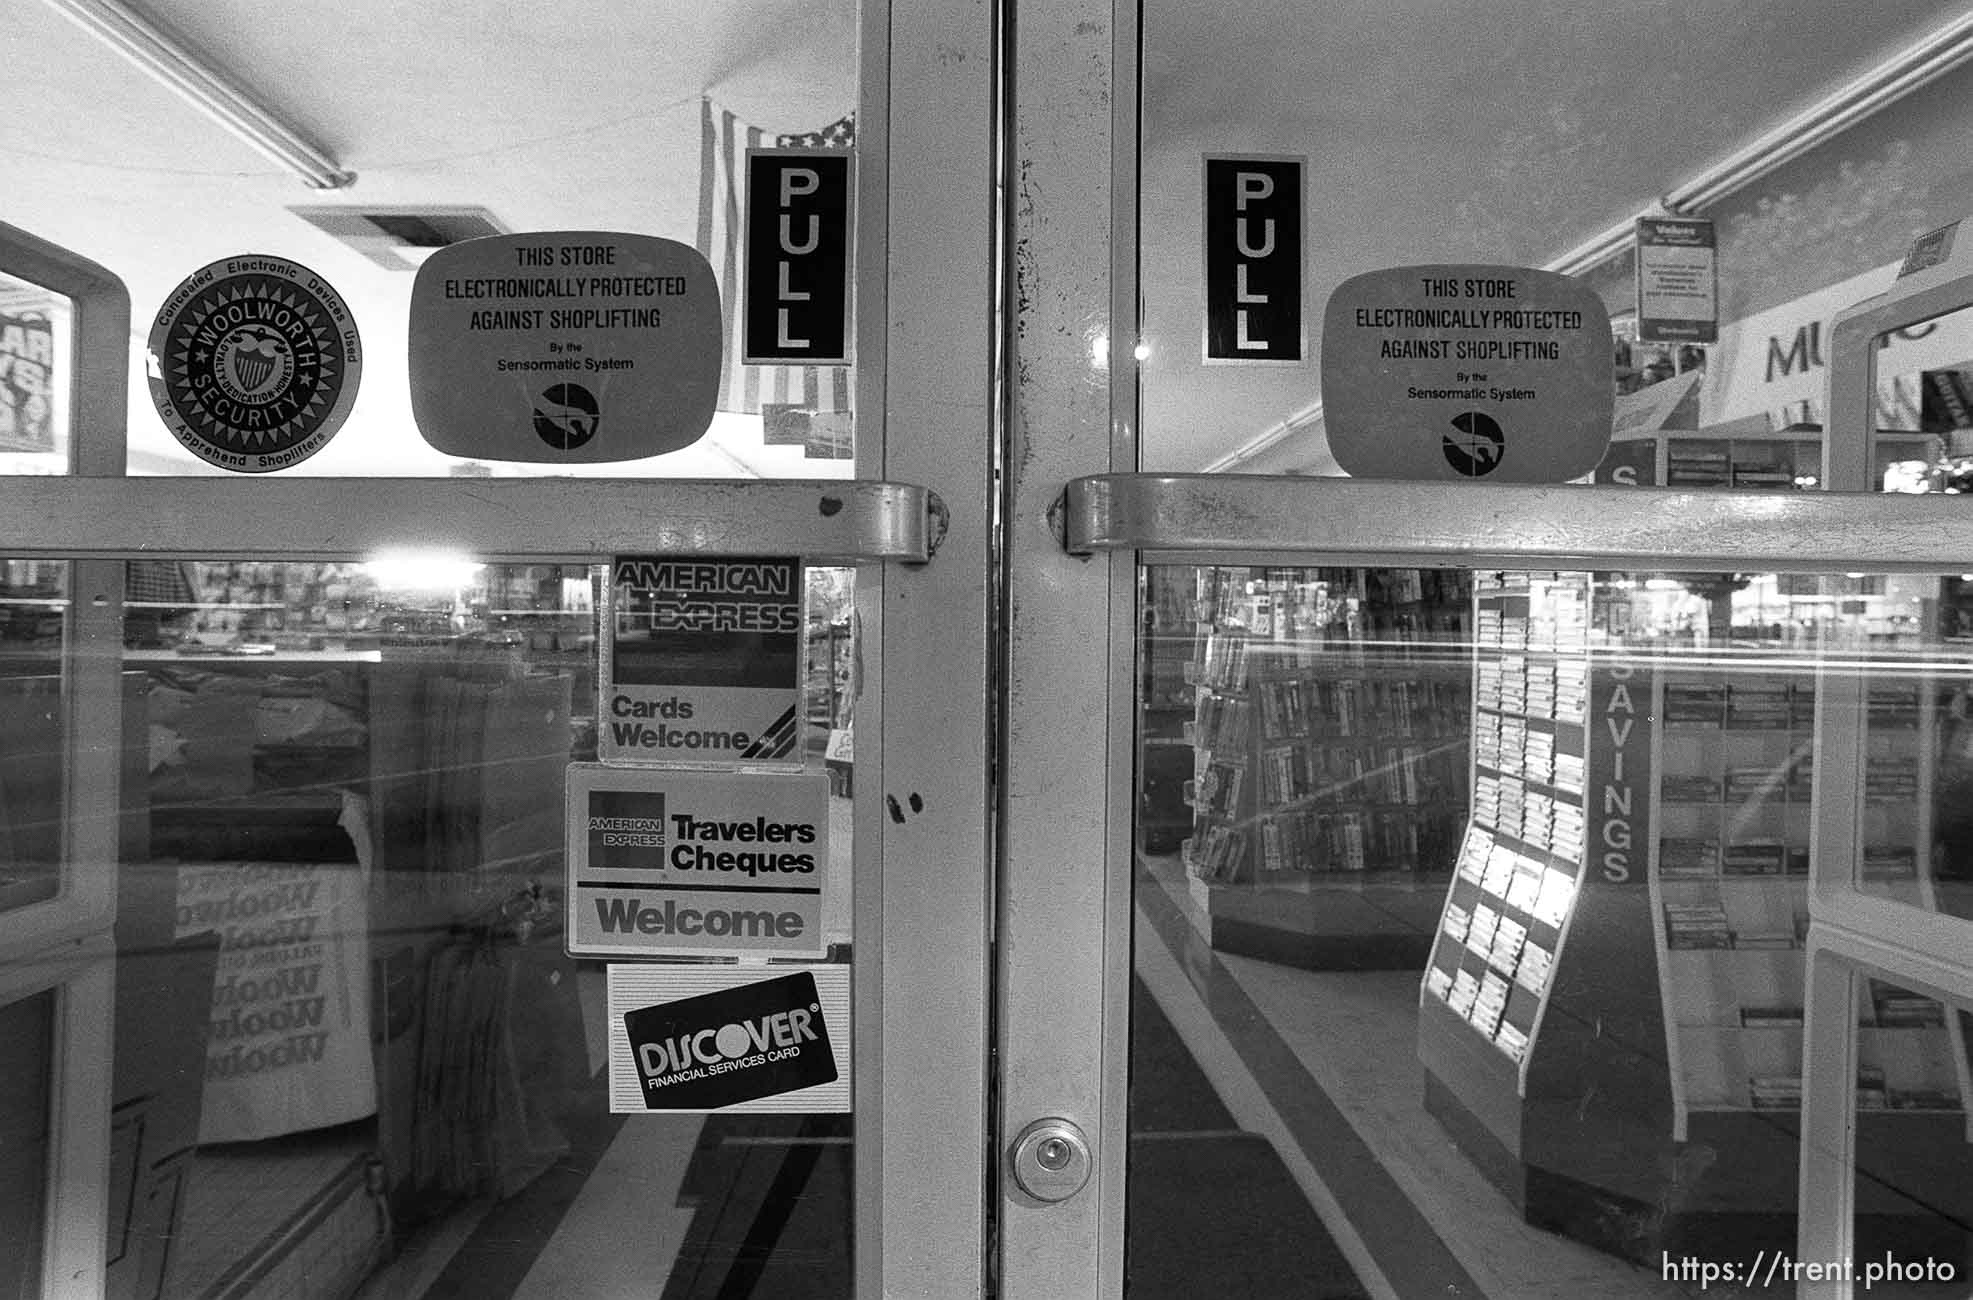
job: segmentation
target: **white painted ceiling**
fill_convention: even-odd
[[[358,175],[347,189],[314,191],[38,0],[6,0],[7,56],[0,80],[0,219],[104,264],[127,282],[140,337],[169,291],[189,272],[224,256],[254,251],[293,258],[325,277],[350,302],[366,342],[359,402],[342,433],[294,473],[445,473],[452,460],[426,448],[411,422],[405,368],[407,306],[413,272],[386,270],[287,212],[291,206],[480,205],[509,230],[601,229],[657,234],[692,244],[696,236],[702,93],[765,130],[815,130],[853,110],[857,91],[853,0],[586,0],[572,4],[431,0],[338,0],[335,4],[256,0],[141,0],[141,10],[218,64],[262,103]],[[804,460],[800,448],[760,447],[757,421],[722,417],[704,444],[661,460],[637,462],[613,472],[711,477],[795,477],[847,473],[847,461]],[[161,457],[199,473],[159,423],[136,370],[129,428],[134,466],[157,467]]]
[[[592,0],[563,4],[444,0],[141,0],[141,6],[358,175],[349,189],[312,192],[39,0],[8,0],[6,72],[0,79],[0,218],[107,265],[129,284],[137,334],[180,278],[215,258],[252,251],[293,257],[330,279],[355,307],[368,347],[362,394],[348,428],[299,472],[445,473],[449,461],[420,442],[408,418],[403,343],[411,274],[381,268],[291,215],[290,206],[481,205],[509,229],[619,229],[694,240],[702,93],[770,131],[814,130],[856,104],[855,0]],[[1198,365],[1199,155],[1203,152],[1297,153],[1310,160],[1310,315],[1343,278],[1378,266],[1449,259],[1537,264],[1648,204],[1656,195],[1964,9],[1964,0],[1862,5],[1853,0],[1337,0],[1236,5],[1148,0],[1143,20],[1144,445],[1147,468],[1198,469],[1317,398],[1317,367],[1209,370]],[[634,473],[808,475],[843,466],[760,445],[752,422],[722,420],[706,447],[627,468]],[[190,463],[160,427],[139,382],[133,389],[131,444],[147,467]]]

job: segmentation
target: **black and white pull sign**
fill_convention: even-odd
[[[1303,200],[1304,159],[1284,156],[1206,155],[1203,194],[1205,312],[1203,359],[1208,364],[1245,363],[1299,363],[1306,358],[1307,331],[1304,303]]]
[[[851,154],[845,149],[754,148],[748,151],[746,165],[746,222],[742,360],[747,363],[848,364],[849,318]]]

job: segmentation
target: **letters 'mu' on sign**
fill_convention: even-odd
[[[1303,158],[1281,156],[1207,155],[1204,160],[1204,269],[1206,301],[1203,358],[1208,363],[1249,362],[1298,363],[1305,359],[1307,335],[1303,284]]]
[[[742,308],[743,361],[750,364],[800,362],[815,365],[848,364],[849,313],[851,155],[844,149],[749,149],[746,166],[745,300]]]

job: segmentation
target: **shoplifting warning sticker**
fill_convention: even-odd
[[[579,763],[567,772],[568,951],[574,956],[675,956],[810,957],[824,954],[825,887],[829,877],[829,782],[825,773],[713,773]]]
[[[802,566],[799,557],[718,557],[627,555],[614,557],[605,598],[605,641],[599,693],[599,756],[610,763],[802,764],[801,686],[806,642]]]
[[[850,1110],[850,1047],[849,966],[811,965],[782,974],[757,968],[613,965],[607,970],[611,1109],[613,1113],[740,1111],[828,1113]]]
[[[710,428],[719,381],[722,319],[718,287],[706,259],[690,246],[653,236],[599,232],[554,232],[485,237],[445,247],[422,264],[413,286],[410,314],[409,376],[414,419],[426,441],[441,452],[474,458],[537,463],[619,462],[658,455],[691,445]]]
[[[179,283],[160,309],[147,339],[147,367],[152,400],[167,429],[191,452],[208,463],[237,472],[262,473],[290,467],[315,454],[334,436],[353,408],[362,372],[362,348],[354,318],[340,295],[312,271],[285,258],[244,254],[210,263]]]
[[[1607,311],[1597,293],[1567,276],[1537,270],[1498,266],[1430,265],[1387,269],[1354,277],[1335,289],[1325,309],[1321,374],[1326,435],[1339,465],[1352,476],[1390,479],[1509,482],[1563,482],[1592,471],[1610,439],[1614,402],[1612,343]]]

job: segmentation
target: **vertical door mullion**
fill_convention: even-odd
[[[944,503],[950,524],[927,566],[865,565],[858,573],[862,684],[856,701],[854,978],[860,1063],[856,1075],[858,1296],[959,1296],[983,1291],[990,1154],[986,1138],[989,1001],[988,597],[991,532],[994,76],[997,70],[994,6],[957,0],[891,5],[865,5],[863,123],[858,133],[858,473],[909,475]]]
[[[1067,556],[1057,533],[1061,487],[1077,476],[1135,467],[1117,462],[1111,368],[1130,368],[1135,314],[1113,308],[1113,258],[1135,258],[1128,226],[1118,221],[1112,168],[1128,162],[1117,140],[1116,118],[1134,123],[1135,88],[1115,71],[1135,32],[1120,31],[1105,0],[1021,7],[1011,30],[1013,105],[1008,169],[1011,266],[1006,609],[999,966],[999,1135],[1002,1152],[1024,1126],[1042,1118],[1063,1117],[1080,1127],[1094,1148],[1094,1177],[1079,1193],[1058,1203],[1038,1202],[1003,1175],[1000,1268],[1003,1295],[1101,1296],[1121,1293],[1130,904],[1130,761],[1133,556],[1076,557]]]
[[[1855,978],[1852,968],[1813,939],[1807,952],[1803,1040],[1803,1099],[1798,1187],[1798,1258],[1837,1260],[1852,1258],[1854,1216],[1855,1084],[1858,1041]],[[1847,1300],[1850,1290],[1846,1280],[1801,1281],[1801,1296],[1825,1300]]]

